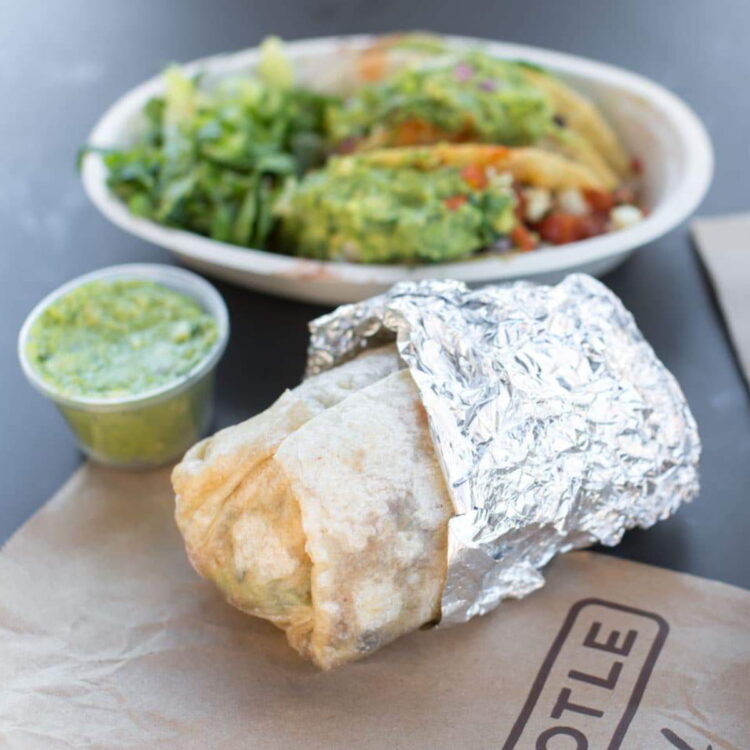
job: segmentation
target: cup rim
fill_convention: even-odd
[[[130,263],[105,267],[76,277],[54,289],[35,305],[27,316],[19,332],[17,346],[17,351],[21,367],[27,379],[36,390],[59,405],[96,411],[109,411],[146,406],[177,394],[188,388],[214,368],[225,351],[230,331],[229,317],[225,302],[214,286],[199,275],[185,269],[165,264],[151,263]],[[189,372],[164,385],[134,395],[99,398],[72,396],[60,392],[44,380],[29,361],[26,352],[30,331],[40,314],[56,301],[73,290],[92,280],[136,279],[156,282],[188,296],[198,303],[215,320],[218,330],[217,339],[212,348]]]

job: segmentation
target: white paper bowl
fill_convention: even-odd
[[[106,187],[106,170],[98,153],[87,153],[81,168],[85,191],[101,212],[122,229],[173,251],[186,264],[217,277],[255,289],[302,300],[330,304],[359,300],[380,292],[399,280],[449,277],[475,284],[526,277],[549,284],[576,270],[600,276],[624,261],[635,249],[668,232],[694,212],[710,184],[713,170],[713,155],[710,140],[700,121],[687,105],[663,87],[639,75],[587,59],[532,47],[450,36],[456,43],[481,43],[491,53],[503,58],[523,59],[548,68],[597,102],[620,134],[629,152],[640,158],[644,166],[643,183],[645,202],[650,211],[646,219],[633,227],[595,238],[529,253],[413,267],[323,262],[286,256],[259,250],[242,248],[131,216],[127,209]],[[163,90],[160,78],[156,76],[123,96],[104,114],[91,133],[89,144],[110,148],[127,144],[141,126],[143,104]],[[354,36],[289,42],[286,48],[303,82],[325,88],[332,69],[341,64],[347,52],[368,44],[370,37]],[[213,56],[186,65],[188,73],[203,72],[207,79],[252,70],[258,58],[257,48],[232,54]]]
[[[19,333],[17,350],[22,369],[31,385],[57,405],[83,452],[98,463],[121,468],[142,469],[165,465],[179,457],[206,432],[212,419],[214,371],[225,350],[229,337],[229,318],[225,303],[215,288],[201,277],[186,270],[162,264],[134,263],[107,267],[73,279],[54,290],[38,303],[28,315]],[[191,370],[176,380],[146,392],[125,396],[100,398],[66,395],[45,380],[29,359],[27,349],[34,324],[42,313],[58,300],[83,285],[95,281],[111,282],[116,280],[138,280],[158,283],[193,299],[215,320],[218,334],[215,344]]]

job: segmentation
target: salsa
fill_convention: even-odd
[[[89,399],[112,399],[132,397],[169,386],[187,374],[209,354],[217,342],[218,332],[216,322],[195,300],[163,285],[151,281],[118,279],[90,281],[76,288],[55,301],[40,314],[31,328],[26,353],[29,362],[45,382],[61,395]]]

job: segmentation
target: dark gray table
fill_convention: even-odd
[[[750,54],[747,50],[750,4],[741,0],[630,0],[623,2],[537,0],[396,2],[389,0],[321,0],[301,3],[191,0],[134,0],[104,3],[99,0],[68,0],[56,3],[19,0],[0,4],[0,203],[2,304],[0,322],[1,411],[0,416],[0,541],[6,538],[48,498],[80,461],[60,416],[26,384],[16,363],[15,338],[25,314],[42,295],[72,276],[107,265],[131,261],[170,261],[167,252],[124,234],[106,222],[86,200],[74,168],[75,152],[100,114],[121,93],[158,71],[164,64],[249,46],[271,32],[287,38],[406,28],[423,28],[530,43],[601,59],[650,76],[685,98],[704,120],[716,143],[717,166],[715,183],[700,212],[707,214],[750,209],[747,173],[750,100],[726,81],[750,81]],[[605,279],[635,315],[646,337],[683,386],[704,437],[700,500],[649,532],[631,532],[615,554],[750,587],[747,532],[750,522],[750,405],[713,298],[683,227],[640,251],[631,261]],[[281,390],[299,380],[306,341],[305,322],[321,310],[219,284],[231,310],[234,332],[218,378],[218,423],[225,426],[266,407]]]

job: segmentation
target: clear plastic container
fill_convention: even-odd
[[[158,264],[129,264],[105,268],[77,278],[63,285],[44,298],[29,314],[19,334],[18,351],[22,368],[30,383],[56,404],[68,423],[84,453],[99,463],[124,468],[141,469],[164,465],[178,458],[205,433],[210,424],[213,412],[213,382],[214,370],[226,347],[229,335],[229,318],[223,299],[212,285],[195,274],[180,268]],[[39,375],[29,361],[26,352],[31,327],[39,314],[58,299],[81,285],[93,281],[112,281],[122,279],[156,282],[192,298],[216,321],[218,336],[213,348],[190,372],[166,386],[123,398],[91,398],[73,397],[59,393]]]

